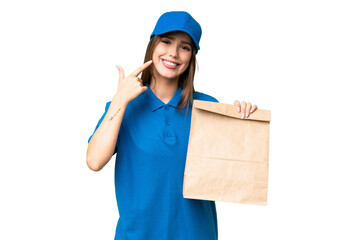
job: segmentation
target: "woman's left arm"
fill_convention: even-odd
[[[241,116],[242,118],[246,118],[257,109],[257,105],[253,105],[249,102],[242,101],[241,103],[237,100],[235,100],[234,103],[234,105],[238,111],[239,112],[241,112]]]

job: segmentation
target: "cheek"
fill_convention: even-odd
[[[186,65],[185,69],[187,69],[190,63],[191,59],[191,55],[189,56],[185,56],[183,62],[187,64],[184,64],[185,67]]]
[[[164,47],[160,44],[158,44],[154,49],[153,53],[153,57],[155,56],[159,56],[164,54],[165,52],[165,51]]]

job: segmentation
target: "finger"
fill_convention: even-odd
[[[241,117],[244,118],[245,118],[246,107],[246,103],[247,102],[243,101],[241,103]]]
[[[119,71],[119,79],[122,80],[125,78],[124,73],[124,71],[122,67],[117,65],[116,67]]]
[[[142,88],[142,92],[143,92],[147,91],[148,87],[147,86],[143,86]]]
[[[151,65],[152,61],[152,60],[149,61],[143,64],[134,71],[131,75],[135,77],[136,77],[143,71],[148,67]]]
[[[234,103],[234,105],[238,111],[239,113],[241,110],[240,102],[237,100],[235,100]]]
[[[257,105],[253,105],[250,111],[250,113],[252,113],[257,109]]]
[[[137,78],[137,81],[143,85],[143,80],[141,78]]]
[[[252,106],[250,102],[249,101],[246,105],[246,114],[245,115],[247,119],[250,114],[250,111]]]

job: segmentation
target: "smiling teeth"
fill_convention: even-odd
[[[165,60],[162,60],[167,64],[173,66],[177,66],[177,64],[170,62],[169,62]]]

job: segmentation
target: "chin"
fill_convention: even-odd
[[[165,79],[171,80],[178,79],[180,76],[180,74],[168,73],[162,72],[164,73],[162,73],[159,75]]]

